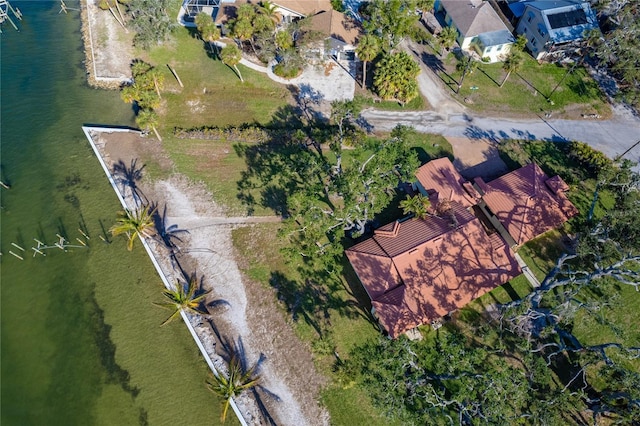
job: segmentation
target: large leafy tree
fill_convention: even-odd
[[[623,97],[629,102],[637,107],[640,106],[640,8],[637,1],[620,1],[600,0],[596,2],[596,6],[604,19],[604,37],[595,41],[595,54],[601,64],[607,66],[612,72],[618,81]]]
[[[131,0],[128,5],[128,9],[131,16],[132,27],[136,30],[136,34],[133,41],[147,50],[151,46],[165,41],[176,24],[167,11],[171,11],[171,4],[170,0]]]
[[[364,388],[387,415],[405,424],[564,424],[587,423],[586,416],[591,416],[594,424],[636,424],[640,419],[640,375],[637,361],[640,357],[640,335],[632,323],[614,322],[611,315],[622,303],[620,293],[623,286],[640,289],[640,177],[625,163],[620,168],[608,171],[600,183],[614,194],[615,206],[598,218],[586,222],[573,251],[560,257],[555,266],[539,287],[521,299],[498,306],[485,318],[473,316],[473,321],[447,325],[427,339],[412,342],[403,337],[395,340],[380,338],[355,347],[348,358],[337,363],[338,372]],[[628,297],[638,297],[636,292],[627,292]]]
[[[404,105],[419,95],[416,78],[420,71],[418,64],[404,51],[384,56],[377,65],[374,75],[374,88],[381,98],[386,99],[394,99]]]
[[[382,48],[388,52],[392,51],[404,38],[408,36],[414,25],[418,22],[419,16],[416,12],[417,4],[415,0],[374,0],[367,3],[363,12],[365,19],[363,26],[369,33],[377,35],[384,41]]]
[[[153,217],[154,212],[148,205],[134,210],[125,209],[124,211],[119,212],[115,225],[110,228],[110,232],[115,236],[123,234],[127,236],[128,241],[127,248],[130,252],[133,248],[134,243],[137,238],[152,237],[155,233],[155,223]]]

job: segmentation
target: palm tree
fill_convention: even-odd
[[[457,31],[452,27],[448,26],[444,28],[438,35],[438,39],[440,43],[442,48],[440,54],[441,57],[444,53],[444,49],[450,49],[456,41],[457,37]]]
[[[478,63],[471,57],[463,54],[462,58],[459,61],[456,65],[456,70],[462,73],[461,78],[458,84],[457,93],[459,93],[464,81],[465,77],[470,74],[478,67]]]
[[[203,41],[207,42],[212,49],[214,48],[215,42],[221,38],[221,34],[219,28],[215,24],[212,17],[208,14],[203,12],[197,15],[195,19],[196,26],[199,33]]]
[[[516,72],[521,69],[524,62],[524,56],[520,50],[516,49],[511,51],[508,55],[506,59],[503,64],[503,70],[505,70],[507,74],[501,83],[499,87],[503,87],[512,72]]]
[[[118,217],[115,224],[109,229],[113,236],[117,236],[123,234],[127,235],[128,241],[127,248],[130,252],[133,248],[133,245],[136,238],[149,237],[153,236],[155,232],[154,221],[153,217],[154,211],[150,211],[149,206],[145,206],[132,211],[126,209],[118,213]]]
[[[274,23],[274,28],[281,21],[281,17],[277,11],[277,6],[274,4],[267,0],[264,0],[259,3],[260,7],[258,10],[259,12],[267,17]]]
[[[428,211],[431,205],[429,199],[421,194],[418,194],[412,197],[407,195],[406,199],[400,202],[400,207],[403,208],[403,214],[407,215],[412,213],[416,217],[420,219],[425,219],[428,215]]]
[[[241,53],[237,46],[233,44],[229,44],[223,48],[220,53],[221,59],[225,65],[233,68],[236,72],[242,82],[244,81],[237,66],[241,59]]]
[[[159,99],[161,99],[161,92],[164,88],[164,83],[165,79],[164,74],[161,73],[158,68],[153,67],[145,74],[146,78],[150,79],[153,86],[157,94]]]
[[[162,141],[162,139],[156,128],[159,124],[158,115],[151,109],[141,109],[136,118],[136,122],[141,129],[148,131],[149,129],[153,130],[155,134],[159,141]]]
[[[163,294],[168,301],[160,303],[154,303],[155,305],[175,311],[160,325],[164,326],[179,316],[182,311],[202,315],[208,315],[208,312],[200,307],[209,292],[209,290],[196,295],[198,288],[198,281],[195,274],[190,277],[188,282],[184,283],[177,281],[175,289],[164,289]]]
[[[151,65],[142,60],[138,59],[137,59],[132,62],[131,67],[133,77],[136,78],[147,73],[152,67]]]
[[[223,399],[223,408],[221,418],[222,422],[226,422],[226,417],[230,403],[232,398],[239,395],[244,391],[256,386],[261,378],[254,375],[257,364],[247,370],[244,369],[241,362],[235,354],[230,359],[228,367],[229,372],[227,377],[221,373],[217,375],[211,375],[210,380],[207,381],[207,387],[215,394]]]
[[[363,61],[363,74],[362,87],[364,88],[366,84],[366,79],[367,63],[375,58],[379,54],[380,50],[380,46],[379,39],[373,35],[367,34],[362,37],[359,41],[356,51],[357,56]]]

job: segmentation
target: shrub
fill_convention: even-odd
[[[608,167],[612,166],[613,162],[603,153],[594,149],[586,143],[574,141],[570,143],[569,154],[579,162],[583,166],[589,170],[594,176],[604,169]]]
[[[274,74],[280,77],[288,79],[294,78],[300,75],[302,69],[297,67],[291,67],[287,66],[283,61],[274,66],[273,70]]]

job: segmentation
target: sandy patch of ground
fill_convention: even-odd
[[[98,0],[85,0],[86,8],[83,12],[83,22],[85,29],[85,41],[87,53],[87,67],[91,77],[99,85],[116,85],[120,82],[128,81],[131,77],[130,64],[134,58],[133,49],[133,31],[123,28],[109,10],[104,11],[97,7]],[[124,9],[120,7],[124,14]]]
[[[310,349],[298,339],[284,315],[278,308],[274,291],[244,277],[237,266],[231,236],[234,223],[220,223],[217,219],[223,216],[223,209],[215,203],[203,185],[191,182],[183,176],[173,174],[170,178],[153,182],[142,179],[137,185],[147,198],[159,204],[161,213],[166,213],[165,229],[173,225],[190,233],[180,233],[179,251],[176,256],[177,264],[188,273],[195,272],[202,280],[203,287],[211,291],[207,302],[211,312],[210,319],[192,318],[192,322],[215,364],[221,367],[229,346],[235,346],[242,354],[248,366],[257,364],[261,379],[260,386],[253,393],[247,393],[237,401],[249,424],[308,425],[324,425],[329,423],[329,414],[318,404],[319,392],[326,380],[315,371]],[[172,165],[157,141],[139,136],[133,133],[103,133],[94,135],[93,140],[108,165],[121,161],[128,166],[135,158],[158,162],[163,168],[170,169]],[[171,282],[181,275],[165,246],[156,240],[150,244],[164,273]]]

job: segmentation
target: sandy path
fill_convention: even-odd
[[[189,234],[180,233],[178,263],[188,273],[195,272],[202,280],[203,287],[211,291],[208,302],[212,306],[210,319],[219,335],[213,333],[208,321],[202,318],[192,318],[192,322],[215,363],[221,367],[226,344],[230,343],[241,348],[247,365],[259,364],[258,372],[261,377],[260,385],[253,394],[247,393],[237,401],[249,424],[308,425],[325,425],[329,423],[328,412],[318,404],[319,392],[325,381],[315,370],[311,353],[307,345],[300,342],[278,305],[274,290],[245,278],[237,266],[231,235],[234,226],[255,226],[239,223],[241,218],[229,218],[232,223],[221,223],[223,209],[215,203],[203,185],[195,184],[183,176],[175,174],[168,179],[150,182],[141,181],[138,185],[149,200],[157,202],[163,212],[166,205],[165,224],[167,228],[173,225]],[[137,133],[101,133],[92,137],[107,165],[121,160],[129,165],[132,159],[159,157],[166,167],[171,167],[157,141],[139,137]],[[161,243],[155,241],[150,244],[155,256],[169,281],[175,281],[180,275],[171,260],[166,249]],[[247,221],[274,221],[278,218],[246,218]]]

